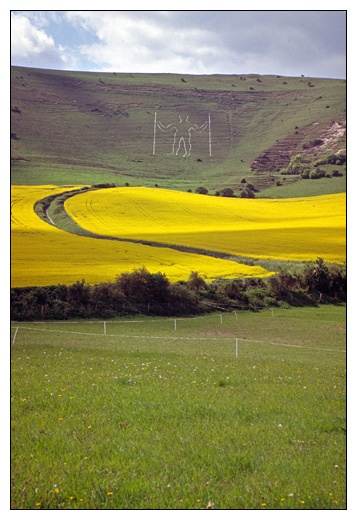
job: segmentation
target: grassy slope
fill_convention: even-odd
[[[311,136],[312,124],[318,122],[319,128],[331,121],[345,119],[345,82],[335,80],[248,75],[242,76],[184,76],[169,74],[107,74],[54,71],[13,67],[12,72],[12,132],[17,136],[12,141],[12,156],[22,160],[12,161],[12,184],[91,184],[101,182],[114,182],[118,185],[158,185],[169,188],[188,190],[203,184],[213,192],[227,185],[237,189],[243,176],[249,182],[260,177],[250,170],[250,162],[269,147],[299,129],[308,127]],[[170,156],[172,137],[157,130],[155,155],[153,155],[154,113],[165,125],[189,114],[191,121],[202,125],[211,114],[211,133],[212,157],[209,156],[208,131],[194,135],[191,157]],[[313,181],[302,183],[302,190],[342,191],[346,189],[344,180],[332,178],[318,185]],[[273,190],[272,195],[279,192],[284,186]],[[306,137],[301,129],[301,140]]]

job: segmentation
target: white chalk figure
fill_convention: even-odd
[[[206,130],[208,126],[209,132],[209,150],[211,156],[211,146],[210,123],[210,114],[207,121],[200,126],[189,121],[189,116],[187,115],[185,121],[179,114],[179,119],[178,123],[171,123],[165,126],[160,121],[156,121],[156,112],[155,114],[154,141],[153,154],[155,154],[155,148],[156,126],[164,133],[173,132],[172,152],[167,155],[178,155],[180,150],[183,152],[183,157],[187,157],[190,156],[192,145],[191,140],[192,136],[192,132],[196,132],[200,133]]]

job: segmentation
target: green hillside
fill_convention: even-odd
[[[230,186],[237,195],[251,183],[254,187],[256,196],[284,196],[339,192],[346,190],[346,171],[343,159],[327,165],[327,156],[342,157],[346,152],[346,81],[337,80],[250,75],[215,75],[207,76],[164,74],[131,74],[71,72],[12,67],[11,92],[11,128],[12,184],[87,184],[104,183],[155,186],[186,190],[205,186],[211,194]],[[322,179],[302,179],[300,175],[286,171],[293,156],[299,156],[300,170],[324,170]]]

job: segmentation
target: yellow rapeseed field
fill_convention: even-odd
[[[78,224],[87,230],[108,236],[150,241],[187,246],[255,258],[276,259],[294,261],[314,261],[320,256],[327,262],[343,263],[346,259],[346,197],[344,193],[330,195],[285,199],[249,199],[214,197],[154,188],[129,188],[107,189],[79,194],[67,200],[65,206],[66,210]]]
[[[35,202],[47,196],[69,190],[68,186],[64,188],[53,186],[12,186],[11,243],[11,287],[40,286],[56,284],[69,284],[83,279],[90,284],[115,280],[117,275],[145,266],[150,272],[163,272],[171,281],[186,280],[192,271],[197,271],[209,280],[221,277],[263,276],[269,274],[261,268],[245,266],[236,262],[180,252],[164,248],[158,248],[131,243],[82,237],[70,234],[42,221],[34,211]]]

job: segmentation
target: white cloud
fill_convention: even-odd
[[[315,76],[328,77],[345,77],[345,22],[343,12],[307,11],[75,11],[13,11],[12,32],[12,64],[48,68],[101,71],[198,74],[243,74],[247,73]]]
[[[155,12],[151,16],[145,13],[145,18],[137,13],[121,12],[96,12],[69,12],[65,15],[73,23],[78,24],[83,28],[94,32],[97,38],[96,43],[83,45],[80,49],[82,54],[95,65],[97,70],[108,71],[143,72],[164,72],[201,73],[214,72],[214,67],[209,63],[223,57],[224,50],[213,34],[207,30],[200,28],[175,26],[162,23],[163,17],[167,23],[167,13]]]
[[[41,28],[36,27],[27,16],[12,13],[11,20],[11,50],[12,60],[16,63],[29,66],[34,59],[43,66],[54,66],[54,64],[59,68],[63,68],[69,61],[63,47],[55,44],[54,39],[50,36]]]

